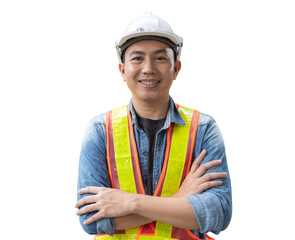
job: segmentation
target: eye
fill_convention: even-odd
[[[167,58],[163,56],[160,56],[156,57],[156,60],[160,62],[163,62],[167,60]]]
[[[142,61],[144,59],[140,56],[136,56],[132,58],[131,61],[136,62]]]

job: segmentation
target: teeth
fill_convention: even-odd
[[[150,85],[158,83],[158,81],[142,81],[140,82],[146,85]]]

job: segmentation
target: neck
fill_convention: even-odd
[[[138,115],[144,118],[152,119],[153,120],[157,120],[165,118],[167,114],[169,107],[169,97],[166,101],[157,102],[157,103],[151,102],[147,102],[135,101],[137,100],[133,99],[133,106],[135,110]]]

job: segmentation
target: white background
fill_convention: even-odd
[[[0,173],[1,239],[94,239],[82,231],[75,213],[76,187],[80,147],[85,128],[92,117],[119,105],[128,104],[130,93],[120,77],[114,44],[130,21],[148,11],[160,16],[170,23],[176,33],[185,38],[182,56],[182,69],[171,90],[171,94],[176,102],[197,109],[214,117],[222,131],[226,147],[233,188],[233,215],[230,227],[215,238],[222,240],[242,239],[295,239],[294,228],[294,152],[295,118],[294,114],[295,18],[294,1],[251,0],[243,1],[172,1],[86,1],[65,0],[37,1],[29,0],[25,1],[3,0],[0,4],[0,86],[1,122],[0,126],[1,162]]]

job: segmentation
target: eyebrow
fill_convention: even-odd
[[[132,51],[129,55],[130,58],[132,55],[145,55],[145,52],[136,50]],[[166,49],[160,49],[155,51],[154,50],[153,54],[166,53],[167,55],[167,53]]]
[[[145,53],[141,51],[133,50],[135,51],[132,51],[129,55],[130,58],[132,55],[145,55]]]

